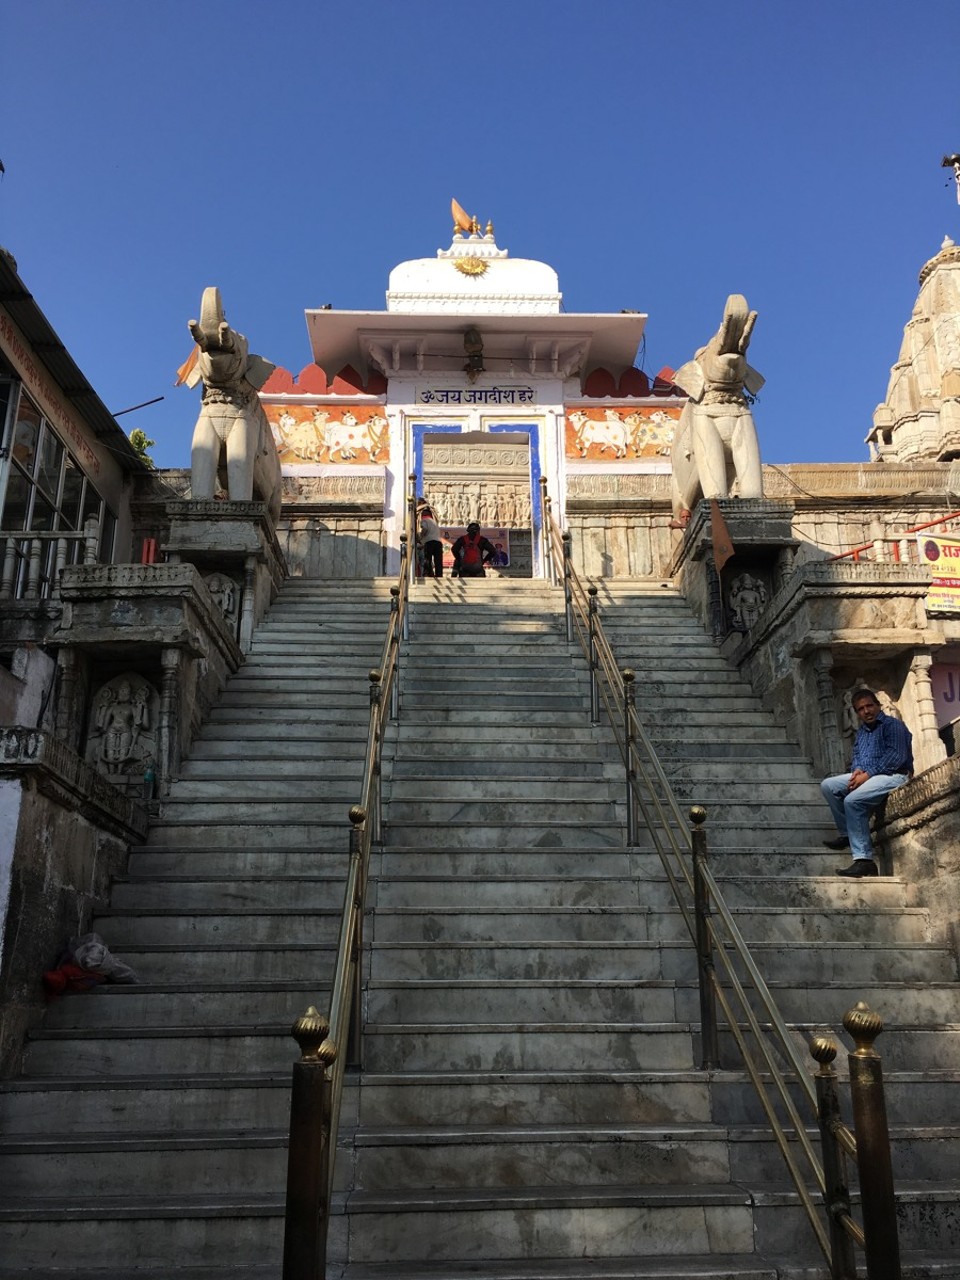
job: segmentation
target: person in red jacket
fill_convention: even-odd
[[[467,528],[467,532],[454,542],[452,550],[454,558],[453,575],[461,577],[486,576],[484,567],[496,557],[496,549],[488,539],[481,535],[479,522],[471,522]]]

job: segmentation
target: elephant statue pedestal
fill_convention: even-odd
[[[787,504],[761,499],[726,499],[717,501],[734,551],[719,573],[715,567],[710,501],[702,500],[695,505],[669,569],[700,620],[719,643],[729,636],[736,642],[758,622],[764,608],[785,583],[792,570],[795,553],[800,542],[792,534],[792,508]]]
[[[165,509],[170,531],[168,541],[163,548],[168,563],[191,563],[207,578],[217,577],[211,589],[230,626],[237,629],[236,638],[243,652],[249,652],[254,630],[276,596],[287,573],[287,566],[266,503],[253,501],[178,501],[167,502]]]

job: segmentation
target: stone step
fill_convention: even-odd
[[[699,995],[696,983],[677,980],[631,980],[611,981],[563,979],[450,980],[370,983],[367,999],[368,1016],[378,1023],[435,1023],[462,1022],[465,1026],[510,1020],[528,1022],[575,1022],[579,1019],[597,1023],[691,1022],[699,1017]],[[814,1024],[825,1019],[834,1026],[861,999],[891,1022],[926,1024],[944,1023],[956,1013],[960,985],[951,982],[918,983],[862,979],[858,981],[822,982],[817,990],[795,985],[793,981],[767,981],[782,1018],[790,1022]]]
[[[0,1252],[5,1260],[5,1280],[15,1274],[12,1268],[21,1268],[29,1275],[79,1280],[85,1267],[91,1276],[110,1276],[101,1266],[125,1258],[124,1270],[114,1273],[119,1277],[141,1276],[144,1268],[158,1268],[158,1275],[189,1277],[189,1271],[170,1264],[170,1258],[185,1258],[198,1267],[267,1267],[275,1277],[281,1265],[283,1230],[283,1194],[247,1191],[232,1197],[215,1193],[133,1197],[120,1196],[111,1200],[74,1193],[62,1200],[37,1199],[14,1202],[7,1196],[0,1208]],[[66,1271],[50,1270],[51,1260],[69,1260]],[[136,1259],[136,1272],[130,1272],[130,1259]]]
[[[467,813],[456,827],[447,822],[431,822],[421,818],[400,816],[393,808],[385,835],[386,846],[392,850],[419,848],[424,849],[586,847],[623,847],[624,835],[607,824],[588,826],[555,813],[551,822],[534,822],[525,815],[494,825],[479,818],[473,823]],[[805,850],[822,858],[824,852],[821,841],[826,831],[813,811],[805,824],[791,823],[769,833],[769,844],[757,845],[764,834],[755,827],[711,820],[709,846],[715,856],[727,849],[768,853]],[[638,837],[639,848],[651,850],[654,846],[649,833],[641,826]],[[834,855],[832,862],[839,866],[842,860]],[[292,840],[287,829],[284,840]]]
[[[538,1186],[575,1188],[630,1184],[639,1187],[684,1183],[690,1187],[729,1184],[728,1129],[707,1124],[663,1125],[620,1124],[583,1126],[567,1123],[557,1125],[493,1126],[359,1129],[355,1136],[355,1185],[358,1190],[388,1192],[396,1188],[492,1189]]]
[[[313,983],[325,990],[329,986],[336,956],[336,941],[331,932],[329,941],[286,945],[281,941],[241,947],[236,943],[194,942],[188,950],[174,941],[161,945],[123,945],[123,957],[135,970],[142,983],[159,987],[193,987],[198,984],[225,989],[228,985],[248,983],[293,983],[299,991],[305,983]],[[219,937],[219,930],[212,929],[212,937]]]
[[[409,822],[438,825],[449,829],[451,825],[482,827],[509,826],[512,819],[521,819],[526,826],[537,823],[548,825],[568,818],[571,823],[579,822],[586,826],[609,825],[612,830],[618,819],[617,806],[613,794],[609,798],[595,797],[590,800],[558,796],[553,799],[498,799],[495,794],[485,799],[462,798],[453,800],[430,800],[426,801],[391,799],[386,814],[387,821],[390,827]],[[315,806],[303,806],[305,815]],[[317,805],[318,812],[324,806]]]
[[[742,1254],[751,1251],[753,1230],[749,1194],[733,1186],[642,1188],[612,1185],[604,1187],[528,1187],[396,1193],[356,1192],[350,1196],[350,1262],[471,1260],[537,1257],[549,1240],[549,1252],[559,1257],[592,1259],[620,1255],[625,1239],[642,1239],[646,1257],[689,1251]]]
[[[535,772],[519,766],[506,775],[486,776],[473,764],[470,774],[463,773],[453,778],[426,768],[411,776],[417,781],[412,785],[410,777],[394,774],[388,797],[387,822],[395,813],[398,818],[409,817],[418,806],[425,819],[443,821],[449,806],[442,802],[455,801],[461,807],[469,801],[471,808],[464,817],[467,821],[475,803],[495,804],[498,810],[516,804],[528,817],[536,814],[544,800],[582,803],[584,818],[611,816],[609,807],[620,801],[623,785],[618,778],[574,777],[572,769],[565,774],[558,772],[556,765],[550,774]],[[410,797],[417,790],[423,798]]]
[[[285,1187],[288,1134],[282,1129],[254,1134],[209,1131],[168,1135],[132,1131],[114,1136],[96,1135],[0,1140],[0,1178],[6,1187],[15,1188],[17,1199],[66,1197],[82,1186],[84,1195],[97,1198],[164,1196],[181,1194],[243,1196],[253,1188],[262,1188],[274,1194]],[[344,1186],[347,1170],[343,1168],[340,1181]]]
[[[392,770],[393,796],[408,797],[415,788],[431,803],[460,796],[464,799],[486,799],[492,792],[500,799],[552,795],[552,788],[565,788],[568,798],[595,799],[610,792],[597,781],[573,781],[572,770],[561,771],[555,764],[551,775],[530,772],[519,763],[505,776],[491,777],[473,760],[453,778],[442,768],[418,760],[415,767],[399,765]],[[711,817],[716,814],[718,818],[758,806],[766,815],[772,811],[774,823],[781,810],[809,816],[813,810],[819,815],[826,834],[830,830],[831,820],[818,785],[806,779],[778,782],[775,788],[776,804],[758,792],[758,782],[742,783],[712,778],[712,770],[706,769],[698,779],[671,779],[677,799],[686,802],[694,798],[708,809],[708,830]],[[600,761],[596,765],[604,772],[618,800],[624,786],[622,765]],[[416,778],[422,785],[416,788],[406,785],[407,778]],[[649,794],[641,783],[639,792],[642,799]]]
[[[274,792],[269,798],[240,800],[225,794],[205,796],[202,800],[188,797],[180,798],[179,790],[160,803],[160,822],[165,826],[183,823],[192,826],[208,823],[217,824],[229,818],[234,825],[245,823],[261,825],[331,824],[344,818],[351,804],[356,803],[357,796],[355,788],[344,789],[342,796],[312,799],[303,795],[304,787],[295,787],[301,793],[285,797]],[[253,788],[244,785],[244,796]]]
[[[362,779],[363,760],[322,757],[305,753],[300,743],[294,741],[285,743],[251,743],[245,750],[235,743],[233,753],[195,755],[181,764],[177,796],[185,794],[187,784],[196,784],[205,780],[217,782],[226,779],[275,780],[277,785],[298,783],[301,787],[311,782],[326,790],[349,783],[356,788]],[[278,760],[283,760],[282,772],[275,767]]]
[[[62,998],[50,1006],[42,1034],[74,1030],[95,1033],[113,1029],[119,1032],[137,1028],[194,1029],[264,1023],[291,1026],[310,1003],[326,1009],[333,966],[328,955],[314,978],[293,980],[288,974],[277,980],[232,980],[222,977],[209,983],[171,983],[169,987],[144,984],[133,986],[103,985],[80,997]]]
[[[548,750],[535,744],[521,744],[525,751],[496,749],[496,756],[491,759],[489,750],[484,744],[464,743],[462,748],[471,748],[469,754],[459,748],[452,759],[449,746],[429,743],[409,744],[403,742],[390,766],[390,776],[394,783],[430,779],[430,795],[436,779],[471,779],[475,784],[485,779],[487,787],[499,788],[500,782],[505,779],[555,780],[575,772],[577,778],[620,781],[623,777],[623,766],[604,759],[598,752],[594,760],[585,755],[584,743],[564,744]],[[415,755],[407,748],[414,745],[424,748]]]
[[[342,813],[360,797],[363,772],[362,762],[344,764],[331,776],[326,776],[308,760],[284,766],[282,771],[270,771],[264,762],[238,761],[199,771],[186,769],[178,781],[175,797],[160,802],[160,817],[175,817],[189,811],[202,821],[209,816],[208,807],[235,800],[241,786],[244,802],[238,809],[238,815],[251,815],[258,801],[270,806],[288,807],[295,803],[337,805],[337,813]]]
[[[104,1080],[111,1077],[201,1075],[216,1076],[234,1071],[241,1062],[252,1074],[290,1072],[299,1052],[289,1033],[292,1019],[284,1019],[283,1023],[228,1027],[220,1025],[204,1029],[171,1028],[150,1026],[107,1029],[85,1033],[81,1030],[41,1033],[26,1044],[23,1073],[29,1077],[86,1076]],[[313,1000],[307,1000],[294,1016],[300,1016]]]
[[[649,1023],[640,1029],[634,1024],[591,1023],[576,1019],[571,1023],[522,1023],[512,1022],[477,1024],[400,1023],[396,1024],[369,1022],[365,1029],[364,1052],[365,1070],[376,1073],[411,1072],[515,1072],[519,1071],[634,1072],[689,1070],[694,1066],[693,1043],[689,1025],[673,1023]]]
[[[408,941],[487,941],[496,942],[621,941],[689,942],[686,923],[675,904],[659,909],[648,906],[594,907],[540,907],[522,906],[482,908],[436,907],[431,904],[392,909],[381,905],[376,911],[374,936],[378,944]],[[855,941],[923,942],[929,930],[928,913],[918,908],[888,907],[865,912],[859,904],[834,908],[742,908],[732,911],[735,921],[748,942],[778,940],[814,944],[828,938]]]
[[[780,1264],[751,1253],[743,1255],[724,1255],[722,1269],[718,1272],[716,1256],[690,1255],[609,1257],[572,1259],[539,1257],[535,1260],[508,1259],[486,1262],[483,1274],[490,1280],[715,1280],[720,1275],[731,1280],[791,1280],[787,1272],[780,1269]],[[474,1280],[478,1272],[469,1260],[462,1263],[395,1263],[350,1265],[347,1274],[348,1280]],[[956,1280],[952,1267],[948,1275],[935,1272],[939,1280]],[[88,1280],[82,1274],[77,1280]]]
[[[232,847],[247,840],[251,846],[270,847],[271,841],[290,846],[309,847],[322,851],[335,851],[348,848],[350,825],[346,816],[348,809],[343,811],[343,818],[337,821],[304,823],[291,819],[283,821],[266,819],[262,821],[236,822],[217,821],[215,817],[206,823],[191,822],[189,818],[157,820],[152,824],[150,834],[151,844],[158,848],[173,845],[200,847]]]
[[[295,946],[324,945],[337,940],[342,913],[342,890],[325,908],[280,910],[261,904],[240,908],[232,904],[228,915],[217,907],[192,909],[174,906],[148,911],[123,910],[113,907],[99,911],[92,921],[94,929],[104,937],[112,949],[124,954],[137,945],[194,947],[221,943],[234,946],[250,945]]]
[[[249,880],[190,877],[151,877],[147,879],[122,878],[115,881],[111,901],[111,910],[123,912],[169,909],[188,913],[199,909],[223,913],[252,910],[275,911],[287,909],[302,911],[341,905],[346,869],[340,875],[288,876]]]
[[[201,1076],[163,1077],[150,1075],[110,1080],[67,1076],[56,1080],[21,1080],[9,1083],[0,1095],[0,1130],[6,1138],[64,1134],[80,1135],[102,1133],[112,1137],[127,1132],[197,1133],[216,1127],[256,1133],[264,1130],[281,1132],[289,1125],[290,1071],[278,1074],[231,1074],[213,1079]],[[343,1113],[349,1123],[355,1123],[359,1090],[347,1084]]]
[[[236,711],[219,722],[206,722],[200,737],[191,749],[191,759],[219,749],[219,744],[225,744],[231,752],[243,753],[249,745],[256,750],[276,744],[279,753],[280,744],[294,744],[305,754],[310,752],[320,759],[331,749],[355,753],[361,760],[368,733],[369,716],[359,716],[319,723],[316,715],[303,717],[295,722],[288,717],[282,722],[265,717],[250,718],[246,713]]]
[[[548,943],[465,942],[447,943],[376,943],[369,972],[374,983],[417,979],[550,979],[614,980],[628,973],[634,980],[696,980],[696,951],[686,939],[667,941]],[[814,949],[805,943],[750,942],[751,953],[765,979],[775,981],[789,975],[792,981],[810,983],[875,981],[882,979],[914,983],[953,981],[956,976],[956,960],[947,948],[935,949],[925,944],[872,944],[861,942],[821,944]]]

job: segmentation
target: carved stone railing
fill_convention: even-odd
[[[101,825],[129,840],[142,840],[146,834],[148,818],[144,807],[120,791],[106,778],[53,736],[43,731],[20,726],[0,728],[0,777],[32,777],[40,791],[60,801],[64,806],[81,812],[96,825]]]

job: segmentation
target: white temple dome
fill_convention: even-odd
[[[545,263],[526,259],[511,259],[507,250],[497,247],[492,227],[489,223],[486,234],[455,232],[449,249],[439,249],[435,258],[414,259],[401,263],[391,271],[386,298],[388,312],[404,314],[499,315],[559,315],[562,296],[559,291],[557,273]]]

